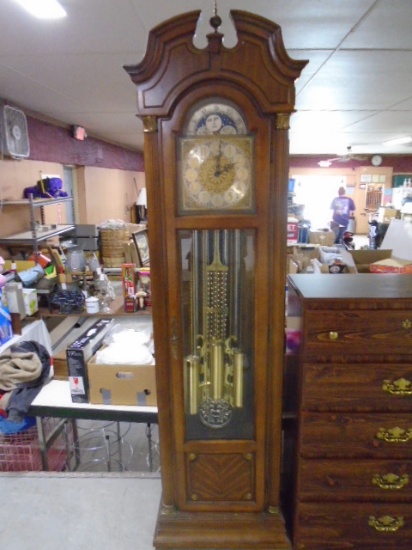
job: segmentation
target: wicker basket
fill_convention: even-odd
[[[107,267],[120,267],[125,261],[125,257],[124,250],[125,246],[129,241],[129,232],[128,228],[120,229],[100,229],[102,264]]]

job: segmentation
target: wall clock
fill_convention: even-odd
[[[280,28],[274,23],[248,12],[230,12],[237,31],[238,45],[225,49],[218,15],[212,16],[207,48],[195,49],[193,39],[200,13],[196,10],[162,23],[150,33],[146,55],[138,65],[125,67],[137,89],[137,109],[145,130],[144,156],[148,199],[148,228],[150,249],[162,483],[162,499],[154,539],[155,548],[221,548],[286,550],[291,548],[280,509],[282,433],[282,382],[285,312],[287,197],[288,193],[288,139],[289,117],[294,110],[295,82],[307,62],[291,60],[284,48]]]
[[[375,155],[371,157],[371,162],[373,166],[380,166],[382,163],[382,157],[379,155]]]

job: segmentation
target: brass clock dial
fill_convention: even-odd
[[[235,108],[225,103],[217,102],[209,103],[198,108],[191,114],[187,127],[187,135],[240,134],[246,134],[246,126],[243,118]]]
[[[182,138],[180,142],[180,172],[179,176],[180,194],[180,210],[185,213],[202,210],[245,211],[251,211],[253,204],[252,184],[253,180],[253,136],[247,136],[218,135],[204,137]]]

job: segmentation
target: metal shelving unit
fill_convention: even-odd
[[[44,199],[34,199],[32,194],[29,199],[3,201],[3,207],[13,206],[29,208],[30,218],[30,230],[6,236],[0,236],[0,244],[10,246],[15,245],[28,246],[32,246],[35,253],[38,251],[38,243],[67,232],[74,229],[74,224],[67,224],[63,225],[57,224],[52,225],[49,229],[45,230],[36,226],[35,214],[35,210],[40,208],[41,222],[43,226],[45,222],[44,208],[51,205],[55,205],[65,203],[73,204],[73,197],[67,197]]]

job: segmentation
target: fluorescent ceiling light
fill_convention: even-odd
[[[318,165],[321,167],[325,168],[330,167],[332,163],[330,162],[332,161],[326,160],[322,160],[318,162]]]
[[[412,142],[412,137],[410,136],[405,136],[407,137],[398,138],[386,141],[384,143],[385,146],[399,145],[408,143]]]
[[[32,15],[37,18],[44,19],[56,19],[64,17],[68,14],[66,12],[57,0],[17,0],[15,1],[25,9]]]

